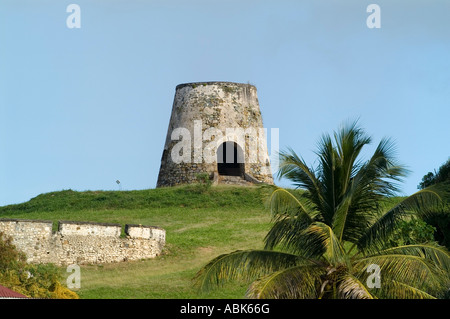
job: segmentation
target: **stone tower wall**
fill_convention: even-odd
[[[256,87],[252,85],[228,82],[197,82],[177,85],[173,105],[158,178],[157,187],[191,183],[195,181],[198,173],[208,173],[211,178],[218,175],[216,150],[223,142],[230,141],[237,143],[244,153],[245,161],[245,174],[249,180],[265,183],[273,183],[267,147],[267,142],[258,100]],[[174,155],[183,154],[189,154],[183,161],[174,160]],[[183,140],[191,145],[190,149],[185,147],[179,152],[180,146]],[[189,134],[190,140],[185,139],[187,133]]]

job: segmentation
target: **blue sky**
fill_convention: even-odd
[[[449,104],[450,100],[450,1],[311,1],[193,0],[189,1],[97,0],[0,0],[0,206],[23,202],[42,193],[67,189],[79,190],[118,190],[115,180],[120,179],[123,190],[155,188],[176,85],[181,83],[200,81],[230,81],[255,84],[266,128],[279,128],[280,149],[291,147],[313,166],[315,158],[314,151],[321,134],[335,130],[345,121],[359,118],[359,123],[374,140],[364,156],[369,155],[381,138],[387,136],[396,141],[398,159],[412,171],[402,187],[405,194],[414,193],[423,175],[444,163],[449,156],[450,118]],[[66,26],[67,6],[73,2],[81,7],[81,29],[70,29]],[[373,2],[381,7],[381,29],[368,29],[366,7]]]

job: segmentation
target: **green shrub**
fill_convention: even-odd
[[[26,263],[26,258],[24,254],[18,251],[12,243],[12,237],[6,237],[4,233],[0,231],[0,273],[12,269],[23,268]]]
[[[430,225],[421,219],[414,218],[408,221],[400,221],[397,229],[392,236],[390,241],[393,246],[398,246],[416,244],[422,244],[427,243],[434,242],[434,235],[436,228]]]
[[[17,250],[12,243],[11,237],[7,237],[0,231],[0,284],[26,296],[34,298],[78,299],[78,295],[60,284],[61,275],[57,267],[51,264],[27,264],[25,255]]]
[[[203,193],[207,191],[211,188],[212,184],[211,178],[210,177],[208,173],[200,173],[196,174],[196,183],[192,184],[191,186],[191,190],[197,193]]]
[[[444,246],[450,250],[450,181],[445,181],[436,184],[428,188],[437,192],[442,200],[442,205],[435,210],[433,214],[429,214],[425,220],[426,222],[436,228],[435,239],[439,244]]]
[[[450,208],[447,211],[436,214],[427,218],[426,222],[436,228],[436,231],[434,235],[436,241],[441,245],[445,246],[450,251]]]

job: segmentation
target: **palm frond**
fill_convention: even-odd
[[[298,197],[297,197],[291,192],[286,189],[274,186],[273,190],[269,196],[267,201],[267,205],[271,212],[273,216],[282,215],[293,215],[297,216],[300,214],[305,214],[305,217],[310,219],[312,221],[310,217],[310,209],[307,208],[305,204],[302,203]]]
[[[370,293],[366,287],[359,279],[348,273],[347,273],[341,277],[339,284],[337,288],[338,292],[338,297],[342,299],[374,299],[374,296]]]
[[[286,151],[280,152],[280,166],[278,172],[278,176],[281,178],[286,178],[292,182],[296,188],[307,190],[306,196],[311,203],[317,207],[321,207],[324,202],[321,192],[321,184],[316,175],[314,169],[307,166],[303,159],[298,156],[291,148]]]
[[[318,260],[324,260],[328,263],[336,264],[343,263],[348,264],[347,256],[341,244],[329,226],[321,222],[316,222],[310,223],[309,220],[303,220],[296,218],[287,217],[277,221],[267,235],[265,239],[266,249],[273,249],[277,246],[284,251],[292,253],[305,258],[314,258]]]
[[[336,210],[333,217],[332,224],[332,228],[336,235],[339,240],[342,241],[344,235],[344,231],[346,227],[346,223],[349,217],[351,203],[352,202],[352,198],[351,194],[347,194],[341,201],[341,202],[336,209]]]
[[[388,289],[383,289],[379,291],[373,292],[380,295],[380,297],[390,299],[437,299],[436,297],[431,295],[425,291],[412,286],[405,283],[399,282],[395,280],[391,280],[390,284]]]
[[[387,242],[388,237],[392,234],[399,222],[409,215],[415,215],[420,217],[429,216],[432,214],[433,210],[440,200],[440,198],[437,193],[430,190],[424,189],[408,197],[396,205],[375,221],[365,232],[358,241],[357,245],[360,251],[370,251],[383,249]]]
[[[333,265],[342,264],[348,264],[349,262],[348,257],[338,238],[336,236],[333,231],[329,226],[324,223],[318,222],[314,222],[307,228],[303,231],[302,235],[304,239],[303,243],[309,250],[314,251],[320,252],[321,251],[324,257],[329,263]]]
[[[325,268],[314,265],[302,265],[281,270],[265,276],[253,282],[249,287],[246,294],[247,298],[260,299],[312,299],[317,298],[317,288],[320,283],[321,278],[325,273]]]
[[[266,250],[240,250],[227,254],[223,254],[213,259],[209,263],[199,270],[194,278],[194,286],[203,291],[208,291],[215,287],[220,286],[232,280],[237,280],[250,281],[270,273],[283,269],[303,264],[314,264],[313,262],[295,255],[281,252]]]
[[[339,239],[355,243],[364,235],[367,230],[375,221],[375,216],[380,212],[381,204],[387,195],[393,195],[398,190],[393,184],[393,180],[400,180],[405,173],[404,168],[396,163],[393,157],[393,152],[394,144],[388,139],[383,139],[378,146],[375,152],[368,162],[358,164],[355,159],[364,145],[370,142],[370,138],[365,136],[357,137],[357,133],[348,133],[348,137],[341,137],[342,141],[351,144],[347,146],[339,146],[343,149],[340,153],[348,152],[347,156],[347,160],[341,160],[343,166],[342,170],[343,178],[340,182],[346,185],[341,187],[344,191],[340,197],[340,201],[336,207],[332,227]],[[350,180],[346,178],[350,176]]]
[[[350,185],[350,181],[360,167],[358,160],[358,157],[363,147],[371,142],[371,137],[366,135],[364,131],[359,127],[357,121],[356,121],[343,125],[339,131],[334,133],[338,157],[341,168],[341,180],[339,181],[342,185],[341,190],[341,194],[345,194]]]
[[[424,258],[430,261],[437,267],[450,274],[450,254],[445,247],[435,245],[431,244],[415,244],[411,245],[406,245],[388,248],[383,250],[378,253],[382,255],[387,254],[397,254],[410,255],[419,257]]]
[[[354,268],[357,278],[368,278],[367,268],[371,265],[374,264],[380,267],[380,274],[381,290],[386,291],[392,289],[391,285],[392,281],[404,283],[419,290],[423,290],[432,295],[436,295],[448,288],[448,272],[446,276],[442,269],[438,267],[427,259],[419,256],[399,254],[384,254],[360,259],[354,264]]]
[[[304,160],[297,155],[293,149],[289,148],[287,149],[289,150],[280,152],[280,165],[278,173],[278,176],[286,178],[293,182],[296,187],[309,190],[318,190],[319,183],[315,174],[314,169],[308,167]]]
[[[265,249],[272,249],[278,246],[282,247],[283,251],[298,252],[304,248],[298,245],[297,238],[305,228],[313,222],[314,214],[310,212],[310,208],[308,208],[302,204],[299,198],[289,191],[285,189],[276,187],[270,195],[268,203],[272,213],[274,223],[264,240],[265,242]]]
[[[312,257],[321,258],[322,250],[315,252],[307,247],[304,242],[307,239],[303,236],[303,231],[311,224],[311,220],[303,214],[298,215],[300,216],[283,216],[276,219],[273,225],[267,234],[264,239],[265,244],[264,248],[269,250],[278,247],[284,251],[294,253],[309,258],[314,258]]]

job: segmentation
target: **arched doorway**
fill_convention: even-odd
[[[237,143],[229,141],[231,142],[225,142],[220,145],[217,150],[217,159],[218,171],[219,175],[236,176],[243,176],[245,170],[244,159],[244,155],[242,149]]]

